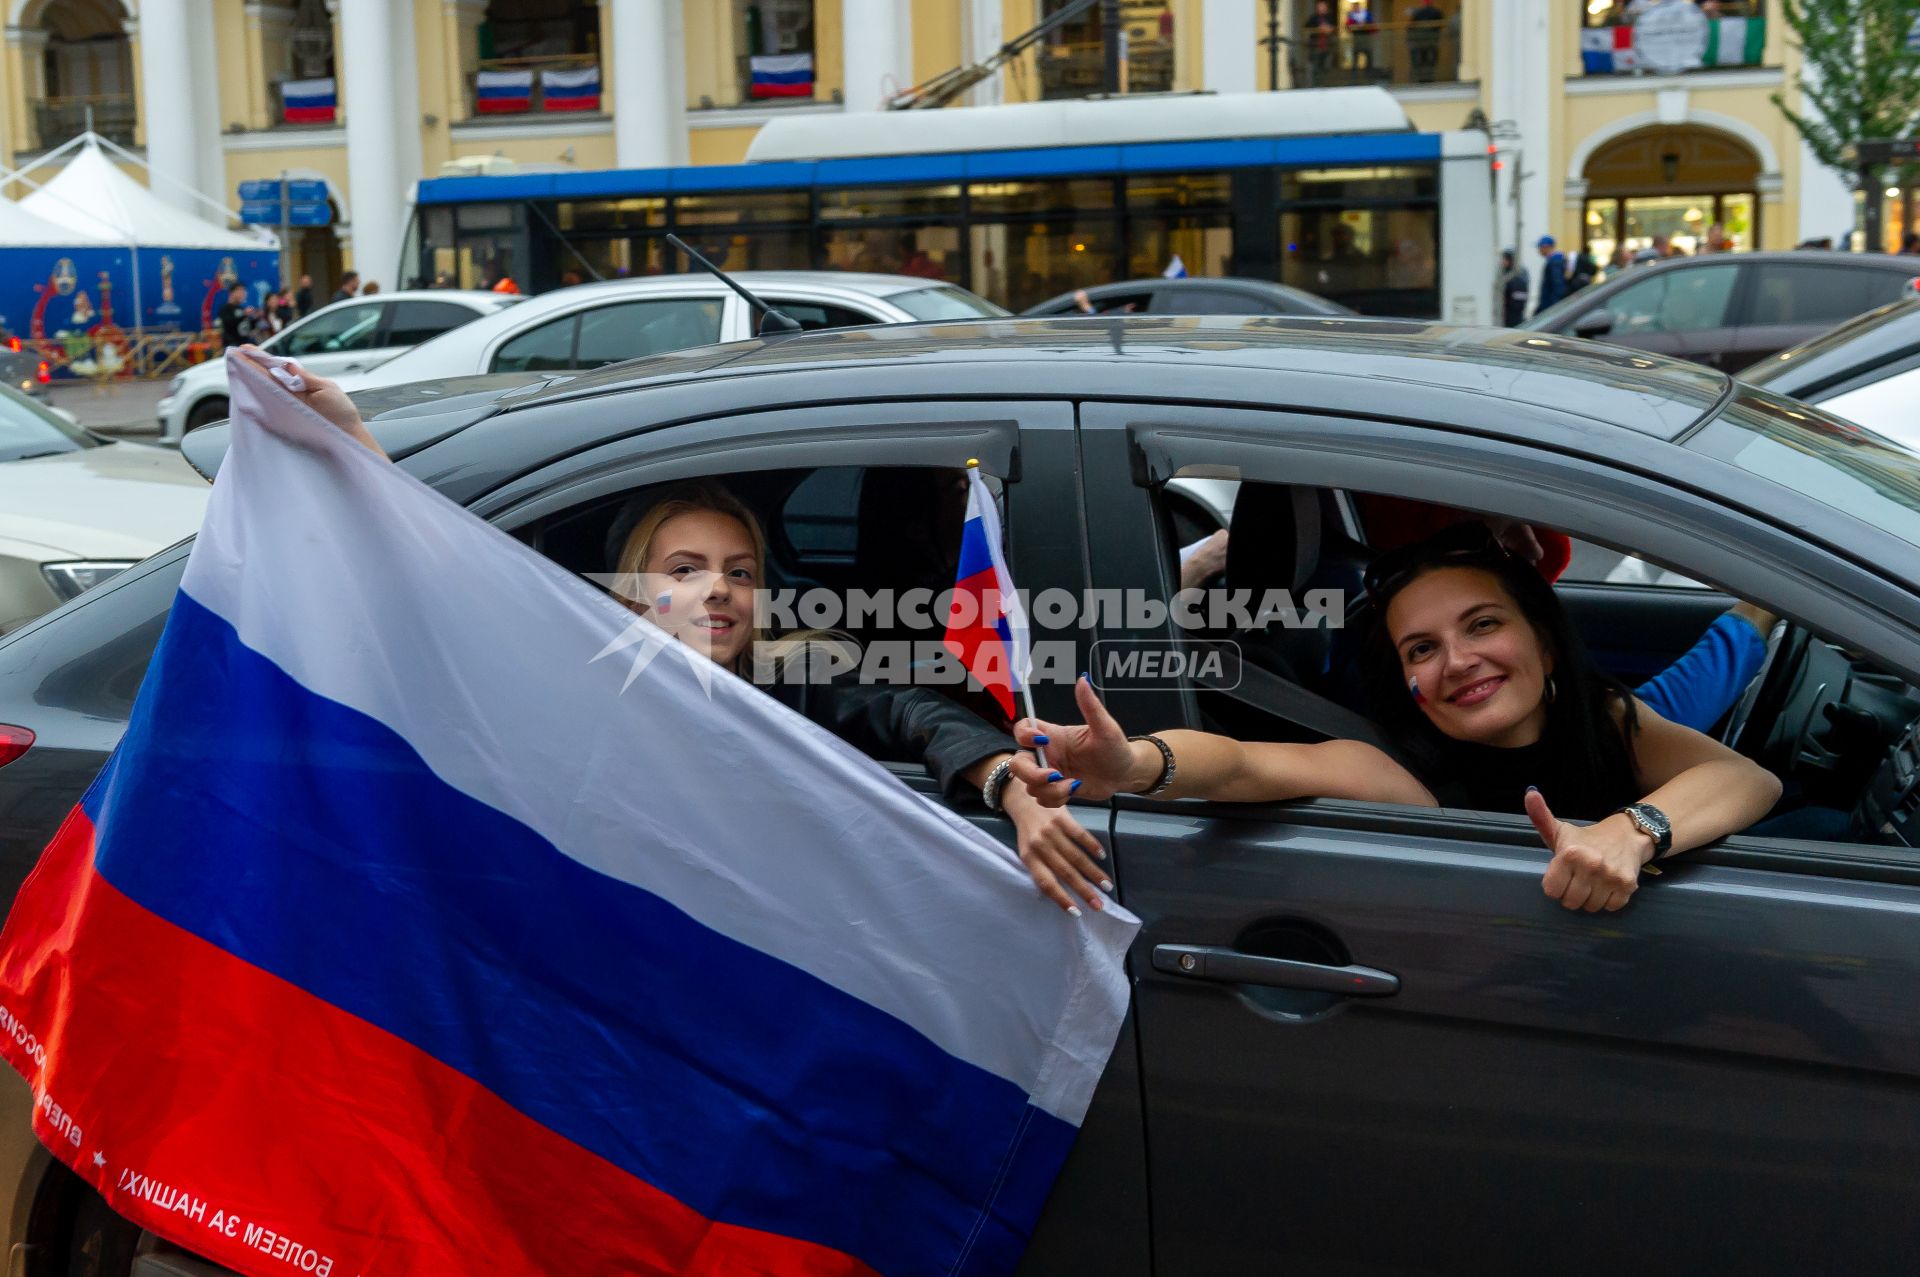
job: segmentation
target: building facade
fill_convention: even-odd
[[[878,111],[890,97],[992,52],[1062,10],[1068,0],[0,0],[8,9],[0,76],[0,160],[14,170],[88,126],[144,154],[153,188],[186,208],[234,207],[240,182],[288,175],[326,182],[334,224],[295,233],[294,267],[327,281],[348,263],[386,284],[400,258],[412,184],[421,177],[515,167],[589,170],[738,162],[759,125],[777,113]],[[1855,201],[1839,178],[1814,162],[1769,96],[1797,99],[1798,56],[1773,0],[1671,0],[1631,6],[1606,0],[1126,0],[1122,89],[1130,93],[1259,90],[1343,84],[1385,84],[1423,131],[1483,124],[1499,154],[1500,234],[1518,246],[1548,235],[1606,256],[1664,235],[1688,249],[1717,234],[1737,248],[1782,247],[1851,230]],[[1105,84],[1099,6],[1072,15],[952,105],[1086,95]],[[1887,226],[1896,242],[1912,197],[1898,194]]]

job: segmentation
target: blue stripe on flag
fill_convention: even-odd
[[[751,77],[752,83],[762,85],[803,85],[813,83],[814,76],[811,70],[792,72],[770,72],[754,71]]]
[[[982,521],[977,518],[969,518],[964,522],[959,562],[955,575],[957,580],[964,580],[983,572],[990,573],[994,570],[991,553]]]
[[[406,743],[378,721],[307,691],[241,641],[229,622],[180,593],[124,741],[86,801],[100,829],[98,869],[115,887],[152,912],[408,1042],[494,1091],[517,1109],[712,1218],[817,1242],[853,1254],[884,1274],[1011,1272],[1075,1130],[1030,1104],[1016,1085],[948,1055],[902,1022],[790,965],[707,929],[654,895],[587,869],[508,816],[445,785]],[[725,836],[697,800],[685,808],[694,843]],[[689,855],[646,829],[633,829],[634,855]],[[674,829],[674,795],[661,795],[662,826]],[[967,1242],[986,1203],[992,1216]]]

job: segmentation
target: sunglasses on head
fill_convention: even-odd
[[[1512,554],[1485,523],[1476,519],[1451,526],[1432,536],[1376,556],[1363,572],[1363,585],[1368,598],[1376,601],[1397,591],[1415,571],[1438,565],[1456,563],[1494,565],[1513,558]]]

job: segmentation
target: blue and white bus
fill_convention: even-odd
[[[1385,89],[1347,88],[1239,95],[1191,95],[1046,102],[982,108],[794,116],[765,124],[740,165],[439,178],[420,182],[405,275],[475,288],[509,275],[522,289],[685,269],[663,238],[675,231],[728,269],[843,269],[915,274],[957,283],[1015,310],[1076,287],[1162,274],[1177,257],[1191,275],[1244,275],[1288,283],[1373,315],[1492,323],[1495,255],[1491,161],[1483,132],[1419,133]]]

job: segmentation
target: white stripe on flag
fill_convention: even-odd
[[[679,645],[541,555],[445,499],[328,426],[237,351],[226,358],[235,430],[180,588],[236,628],[241,641],[309,690],[370,717],[397,734],[447,783],[529,827],[580,864],[657,895],[712,930],[789,963],[908,1024],[948,1053],[1019,1085],[1041,1109],[1079,1124],[1128,999],[1121,961],[1139,923],[1117,904],[1072,920],[1039,894],[1014,856],[982,831],[908,790],[871,759],[742,680],[715,670],[707,692]],[[664,649],[627,690],[628,653],[593,659],[623,633],[644,633]],[[734,796],[718,828],[702,803],[719,785]]]
[[[319,78],[282,82],[282,95],[284,99],[301,98],[332,97],[335,92],[336,83],[333,77]]]
[[[555,89],[599,88],[600,74],[598,67],[587,68],[566,70],[548,70],[542,72],[542,86],[548,93]]]
[[[813,66],[813,55],[805,53],[774,55],[754,55],[751,59],[751,69],[754,73],[773,74],[811,73]]]
[[[514,71],[482,71],[477,74],[476,84],[479,89],[498,88],[517,88],[530,90],[533,82],[533,73],[529,70],[516,70]]]

